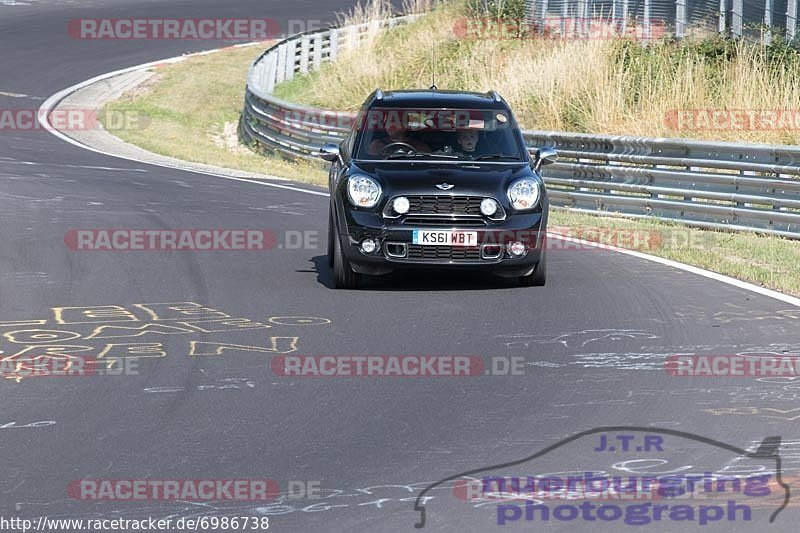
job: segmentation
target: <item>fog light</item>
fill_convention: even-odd
[[[370,254],[374,252],[378,249],[378,244],[376,240],[372,239],[365,239],[361,244],[361,250],[365,253]]]
[[[525,254],[526,250],[524,243],[516,241],[508,244],[508,250],[511,255],[515,257],[520,257]]]
[[[405,197],[400,197],[394,198],[393,204],[393,208],[396,213],[401,214],[405,214],[409,211],[410,207],[409,200]]]
[[[481,213],[486,216],[491,216],[495,214],[498,209],[498,205],[496,201],[490,198],[486,198],[481,201],[480,208]]]

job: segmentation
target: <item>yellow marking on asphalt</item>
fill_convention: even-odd
[[[125,308],[120,306],[111,305],[109,306],[75,307],[60,307],[52,308],[55,315],[55,319],[58,324],[74,324],[91,323],[140,321],[138,318]]]
[[[261,353],[290,353],[296,351],[296,344],[299,337],[270,337],[270,347],[261,347],[227,343],[223,343],[191,341],[189,356],[215,356],[222,355],[226,351],[241,351]]]

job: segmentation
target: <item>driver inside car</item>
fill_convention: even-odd
[[[380,139],[376,139],[371,142],[368,149],[369,155],[388,155],[393,152],[395,148],[399,151],[407,152],[410,145],[416,153],[430,153],[431,149],[425,142],[410,136],[406,129],[390,126],[386,128],[387,137]],[[388,153],[384,152],[387,146],[396,144],[396,146],[390,148]]]

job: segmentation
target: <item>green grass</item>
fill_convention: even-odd
[[[105,109],[110,112],[135,112],[137,116],[147,117],[141,128],[111,129],[112,133],[124,140],[153,152],[183,160],[287,177],[297,181],[320,184],[325,182],[327,174],[323,164],[297,163],[286,161],[279,157],[264,157],[234,142],[235,130],[242,108],[246,76],[249,64],[258,52],[257,47],[225,50],[212,54],[193,57],[179,63],[161,66],[157,71],[158,79],[143,90],[138,89],[115,102],[109,103]]]
[[[584,235],[591,230],[601,230],[612,235],[615,229],[633,230],[652,233],[649,246],[633,247],[639,251],[706,269],[789,294],[800,296],[800,241],[749,233],[733,233],[690,228],[679,224],[637,219],[633,220],[619,217],[601,217],[555,208],[550,214],[549,227],[554,231],[559,226],[573,228],[575,238]]]

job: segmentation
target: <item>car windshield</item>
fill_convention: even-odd
[[[512,117],[507,111],[499,109],[383,109],[373,108],[360,117],[363,134],[356,155],[356,159],[379,160],[401,160],[434,159],[464,161],[521,161],[522,157]]]

